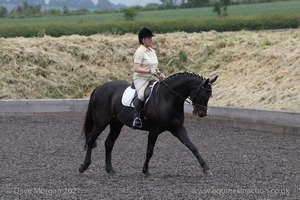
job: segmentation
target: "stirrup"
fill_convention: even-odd
[[[135,117],[137,118],[134,118],[133,123],[133,127],[134,129],[138,128],[142,128],[142,122],[140,118],[139,117]]]

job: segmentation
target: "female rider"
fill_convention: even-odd
[[[132,68],[134,72],[133,77],[133,82],[138,94],[138,101],[135,107],[135,110],[133,118],[133,128],[142,128],[142,122],[140,118],[140,113],[144,103],[145,98],[144,96],[144,92],[148,85],[150,80],[158,80],[157,76],[160,76],[160,72],[158,68],[158,61],[157,57],[156,52],[152,47],[152,37],[154,36],[150,30],[146,28],[142,28],[138,34],[138,39],[140,44],[139,48],[135,52],[134,57],[133,68]]]

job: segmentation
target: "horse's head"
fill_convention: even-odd
[[[192,90],[191,91],[190,96],[192,100],[192,104],[194,109],[193,112],[194,115],[197,115],[202,118],[203,116],[204,118],[207,114],[207,107],[210,96],[211,98],[212,92],[212,88],[211,84],[215,82],[217,80],[218,76],[217,76],[211,80],[209,79],[204,79],[201,83],[196,89]]]

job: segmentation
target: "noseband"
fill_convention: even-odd
[[[199,108],[200,108],[205,111],[207,110],[207,106],[203,106],[199,104],[193,103],[197,98],[199,94],[201,91],[202,90],[211,91],[213,90],[209,89],[203,87],[206,81],[206,79],[204,79],[198,88],[195,95],[193,99],[191,99],[192,101],[192,105],[194,109],[198,107]]]

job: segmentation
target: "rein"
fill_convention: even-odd
[[[190,104],[191,104],[191,102],[187,100],[183,97],[177,92],[166,83],[162,78],[158,76],[158,78],[161,82],[165,84],[166,87],[167,85],[167,88],[171,90],[175,95],[179,97],[186,102]]]
[[[204,109],[207,110],[207,106],[203,106],[199,104],[193,103],[193,100],[195,100],[200,92],[202,88],[203,89],[208,91],[212,91],[209,89],[207,89],[203,87],[203,86],[205,82],[205,78],[202,82],[198,88],[196,92],[195,98],[194,99],[188,98],[191,100],[188,100],[183,97],[177,92],[166,83],[162,78],[158,76],[158,79],[167,86],[167,88],[171,90],[175,95],[179,97],[183,100],[189,104],[193,104],[192,105],[195,109],[195,107],[199,107]]]

